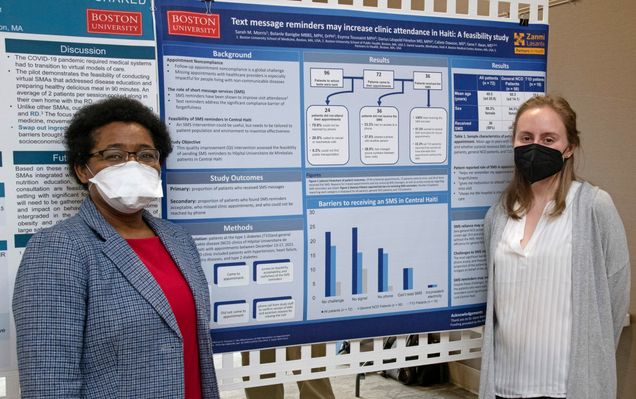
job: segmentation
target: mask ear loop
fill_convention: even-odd
[[[565,154],[568,150],[569,144],[568,147],[565,148],[561,155],[565,163],[566,160],[571,158],[574,152],[574,150],[573,148],[568,156],[565,156]]]
[[[86,165],[85,165],[89,172],[91,173],[92,177],[95,177],[95,175],[92,171],[88,165],[87,163]],[[94,183],[89,180],[88,185],[88,189],[90,192],[91,187],[94,186]]]

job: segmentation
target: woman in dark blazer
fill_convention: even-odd
[[[218,398],[209,327],[210,308],[208,288],[194,241],[182,228],[152,216],[144,209],[152,200],[161,196],[160,166],[172,149],[166,126],[152,111],[135,100],[117,97],[86,106],[76,113],[65,134],[70,167],[74,176],[88,191],[78,214],[34,235],[28,244],[18,271],[13,300],[13,308],[16,324],[18,360],[22,398],[129,398],[176,399]]]

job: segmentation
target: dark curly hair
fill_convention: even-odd
[[[164,122],[150,109],[135,99],[118,96],[108,98],[83,107],[75,113],[66,130],[64,139],[67,152],[68,164],[76,181],[83,185],[75,173],[75,165],[82,166],[86,164],[90,158],[90,154],[95,144],[94,134],[97,129],[113,122],[132,122],[140,124],[150,132],[155,147],[159,150],[162,164],[172,150],[172,146],[168,130]]]

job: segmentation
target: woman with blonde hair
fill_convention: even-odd
[[[489,278],[481,374],[480,398],[533,398],[608,399],[616,397],[616,371],[615,352],[629,304],[630,264],[624,227],[610,196],[603,190],[577,179],[574,172],[574,155],[580,144],[575,113],[564,98],[549,95],[531,98],[519,108],[513,126],[513,140],[515,167],[513,178],[498,204],[491,208],[485,218],[484,231]]]

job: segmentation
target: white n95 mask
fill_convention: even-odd
[[[163,193],[158,171],[152,167],[133,161],[107,167],[103,169],[95,175],[89,181],[94,184],[98,192],[105,202],[113,208],[120,212],[128,214],[134,213],[143,209],[151,202],[155,199],[163,197]]]

